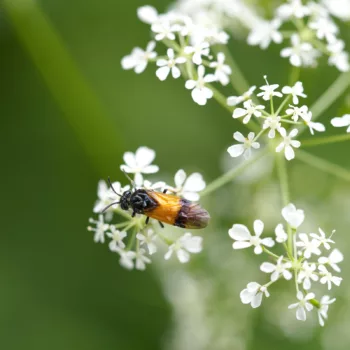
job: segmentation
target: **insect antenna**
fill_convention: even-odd
[[[119,201],[117,202],[112,203],[103,209],[101,213],[104,213],[107,209],[116,204],[117,204],[121,203]]]
[[[122,170],[124,174],[130,182],[133,188],[136,188],[136,184],[129,176],[123,169],[120,170]]]
[[[110,177],[108,177],[108,183],[113,192],[119,196],[122,197],[122,195],[116,192],[111,182]]]

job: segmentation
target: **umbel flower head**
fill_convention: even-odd
[[[264,226],[262,220],[255,220],[254,225],[255,235],[251,235],[246,226],[239,224],[234,224],[228,233],[230,237],[234,240],[233,249],[245,249],[253,246],[255,254],[265,253],[273,262],[268,261],[261,264],[260,271],[270,275],[269,281],[264,284],[256,282],[249,282],[247,286],[240,294],[241,302],[250,305],[254,308],[261,306],[264,294],[268,298],[275,283],[282,279],[289,281],[295,275],[295,282],[290,284],[296,288],[296,297],[298,301],[289,305],[288,309],[296,309],[296,319],[305,321],[309,312],[316,308],[320,325],[323,326],[326,319],[329,307],[335,300],[326,295],[317,298],[316,293],[312,291],[316,284],[326,285],[328,290],[341,285],[342,278],[333,274],[332,270],[339,274],[340,270],[338,265],[344,258],[337,248],[328,256],[323,256],[322,249],[329,250],[334,242],[320,227],[319,234],[298,232],[305,218],[304,211],[296,207],[291,203],[282,209],[282,215],[286,222],[287,232],[285,231],[282,223],[278,223],[274,235],[261,238]],[[278,255],[269,248],[280,246],[286,252],[282,255]]]
[[[189,232],[174,234],[169,236],[161,232],[163,230],[157,222],[142,215],[133,216],[131,212],[124,211],[119,203],[121,196],[126,192],[130,191],[130,185],[123,186],[118,182],[111,183],[109,188],[105,181],[101,180],[98,184],[98,199],[92,211],[98,214],[98,220],[91,218],[88,230],[94,232],[94,242],[99,243],[108,242],[109,250],[119,256],[119,262],[124,268],[129,269],[145,270],[147,265],[151,264],[153,256],[161,251],[163,246],[168,247],[164,257],[167,261],[174,255],[182,263],[189,262],[192,254],[199,254],[202,250],[202,237],[196,236]],[[166,190],[177,196],[193,201],[198,201],[200,197],[200,192],[205,189],[206,185],[200,172],[188,175],[181,169],[175,173],[175,186],[168,185],[164,182],[153,183],[143,178],[144,175],[158,173],[159,167],[153,164],[155,157],[155,151],[146,147],[139,147],[135,153],[127,152],[123,156],[124,164],[119,167],[127,173],[134,175],[133,185],[151,191],[161,191]],[[110,222],[115,219],[115,223]],[[182,229],[173,229],[178,231]]]

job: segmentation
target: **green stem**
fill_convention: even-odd
[[[264,247],[266,246],[262,246],[264,252],[276,259],[277,259],[277,260],[281,257],[277,255],[272,252],[266,248]]]
[[[292,66],[291,72],[289,78],[289,85],[293,86],[298,80],[300,75],[300,67]]]
[[[236,177],[242,173],[248,167],[259,159],[265,156],[269,151],[268,147],[265,148],[265,149],[260,152],[258,152],[253,156],[249,159],[243,162],[239,165],[221,176],[209,184],[201,193],[202,197],[207,195],[225,185],[230,182]]]
[[[346,72],[341,74],[327,90],[320,96],[316,102],[312,105],[311,110],[313,114],[313,121],[317,119],[321,114],[325,112],[327,108],[333,104],[346,90],[350,85],[350,72]],[[306,125],[299,127],[299,136],[307,127]]]
[[[350,170],[345,169],[338,165],[313,155],[307,152],[300,150],[299,149],[297,159],[322,171],[324,171],[340,178],[347,181],[350,181]]]
[[[110,164],[115,157],[116,150],[121,148],[120,143],[122,136],[98,97],[80,70],[72,55],[68,51],[60,35],[48,17],[40,7],[39,2],[34,0],[3,0],[2,5],[22,45],[40,73],[48,88],[63,112],[62,115],[68,122],[77,135],[94,167],[103,174],[110,172],[111,168]]]
[[[276,112],[276,115],[277,117],[285,105],[289,100],[291,96],[292,95],[287,95],[284,100],[280,105]]]
[[[350,140],[350,132],[346,134],[337,135],[322,137],[315,138],[299,141],[301,142],[303,147],[307,147],[334,143],[346,141]]]
[[[135,241],[137,233],[138,233],[138,227],[134,227],[132,234],[132,235],[129,240],[127,245],[126,250],[127,251],[131,250]]]

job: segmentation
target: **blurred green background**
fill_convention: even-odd
[[[152,267],[146,272],[126,271],[119,266],[117,257],[109,252],[106,246],[94,244],[91,235],[86,228],[96,196],[97,181],[110,175],[114,180],[124,180],[119,170],[123,152],[145,145],[157,151],[156,163],[168,177],[181,167],[189,171],[201,171],[208,182],[222,173],[221,158],[227,147],[232,144],[232,132],[243,128],[212,100],[204,109],[194,104],[182,80],[161,82],[156,78],[153,66],[140,76],[121,69],[120,60],[135,46],[144,47],[150,38],[148,26],[137,20],[136,10],[145,1],[41,0],[36,2],[13,0],[12,6],[1,4],[0,17],[0,51],[1,183],[2,240],[0,246],[0,347],[5,350],[20,349],[167,349],[167,340],[176,312],[164,293],[160,275],[174,274],[185,267],[178,264],[168,269],[163,265],[161,273]],[[263,84],[262,75],[267,74],[270,82],[287,83],[288,62],[279,58],[277,46],[263,52],[257,48],[249,47],[242,41],[232,39],[230,46],[235,58],[251,84]],[[312,205],[323,204],[328,213],[331,208],[326,206],[330,187],[349,194],[348,184],[303,167],[296,167],[293,176],[292,197]],[[265,326],[263,309],[254,313],[249,329],[243,332],[251,334],[246,349],[294,349],[297,343],[300,349],[320,349],[320,338],[317,330],[312,336],[314,340],[291,340],[276,327]],[[220,216],[219,202],[227,203],[229,215],[205,233],[215,245],[215,236],[220,237],[234,264],[239,260],[230,247],[227,230],[237,218],[233,210],[240,200],[232,186],[229,199],[220,199],[220,193],[212,197],[208,204]],[[335,80],[339,73],[323,64],[320,69],[303,71],[303,80],[310,104]],[[350,169],[349,143],[315,148],[314,153]],[[333,105],[321,119],[325,122],[342,111],[346,102],[346,95]],[[196,278],[208,272],[198,259],[191,274]],[[151,4],[161,11],[165,11],[170,1],[152,0]],[[52,35],[58,35],[66,51],[62,52],[52,45]],[[314,184],[314,176],[319,176],[320,186],[311,191],[309,184]],[[209,281],[215,286],[217,272],[213,269]],[[231,280],[242,290],[247,281]],[[240,304],[238,293],[231,296],[231,303]],[[41,22],[37,12],[39,7],[48,22]],[[338,224],[346,227],[346,218],[340,217]],[[345,26],[343,32],[349,45],[349,32]],[[232,314],[232,322],[239,322],[241,316]],[[35,42],[29,50],[27,40]],[[330,214],[328,226],[334,225]],[[349,230],[338,235],[349,236]],[[226,348],[241,349],[229,344]],[[226,327],[231,327],[228,317]],[[45,31],[48,24],[52,31]]]

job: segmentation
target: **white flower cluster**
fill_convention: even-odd
[[[324,54],[328,59],[328,64],[335,67],[339,70],[344,72],[350,70],[349,61],[349,56],[345,49],[345,45],[344,41],[338,38],[339,28],[333,20],[331,15],[337,15],[334,9],[338,9],[338,14],[350,12],[350,2],[327,0],[322,3],[318,3],[311,1],[306,4],[301,0],[290,0],[277,8],[273,19],[269,21],[263,20],[254,27],[248,37],[247,42],[251,45],[259,45],[262,49],[266,49],[272,42],[281,44],[285,38],[290,40],[291,46],[283,48],[280,53],[282,57],[287,57],[293,66],[313,67],[317,65],[317,59]],[[293,30],[288,29],[292,24]],[[338,16],[345,20],[346,18]]]
[[[101,180],[98,185],[98,199],[94,205],[93,212],[99,215],[97,220],[90,218],[88,230],[94,232],[94,242],[99,243],[105,243],[106,239],[109,240],[109,250],[119,255],[120,264],[127,269],[145,270],[147,264],[151,263],[151,256],[158,251],[158,242],[168,245],[168,250],[164,257],[167,261],[174,253],[182,264],[190,261],[190,253],[199,253],[202,249],[202,237],[194,236],[188,231],[174,240],[164,235],[161,231],[162,230],[153,219],[146,223],[146,216],[140,216],[131,217],[131,213],[123,211],[118,203],[121,195],[126,191],[130,190],[130,185],[124,186],[115,181],[109,189],[105,181]],[[195,172],[188,177],[182,168],[175,174],[174,187],[163,182],[152,183],[144,179],[143,175],[159,172],[159,167],[151,163],[155,158],[154,150],[144,147],[139,147],[135,153],[126,152],[123,157],[125,163],[120,168],[125,172],[134,175],[134,185],[138,188],[144,188],[148,190],[165,190],[192,201],[197,201],[200,197],[199,192],[203,190],[206,186],[201,174]],[[117,214],[119,221],[115,224],[110,224],[113,214]],[[103,209],[110,207],[102,213]]]
[[[350,114],[346,114],[341,117],[336,117],[331,120],[331,124],[335,127],[347,127],[346,133],[350,133]]]
[[[282,211],[282,215],[286,222],[286,231],[283,224],[279,223],[276,228],[274,237],[262,237],[264,226],[263,222],[259,220],[254,221],[254,234],[251,234],[246,226],[235,223],[229,231],[229,236],[234,240],[233,249],[241,249],[253,247],[255,254],[266,253],[274,262],[265,262],[261,264],[260,270],[265,273],[270,274],[270,281],[263,285],[256,282],[250,282],[240,295],[242,303],[249,304],[254,308],[261,306],[263,296],[270,297],[268,289],[272,284],[281,279],[290,280],[294,277],[298,302],[290,305],[290,309],[296,308],[296,318],[305,322],[307,313],[316,307],[320,325],[323,326],[327,315],[329,305],[335,301],[326,294],[317,300],[315,294],[310,291],[313,283],[318,282],[327,286],[328,290],[341,284],[342,278],[333,274],[341,272],[338,264],[343,260],[343,256],[337,248],[332,250],[331,245],[335,243],[332,239],[333,232],[328,238],[320,227],[318,233],[301,233],[297,232],[304,219],[304,211],[296,208],[293,204],[288,204]],[[278,244],[286,251],[283,255],[277,255],[268,249]],[[322,250],[331,252],[322,256]]]
[[[232,72],[230,66],[225,63],[225,56],[221,51],[215,57],[211,55],[211,46],[218,44],[226,44],[229,36],[215,25],[206,25],[197,21],[195,22],[193,18],[175,9],[163,14],[158,14],[155,8],[149,6],[145,6],[138,9],[138,17],[144,22],[150,25],[151,30],[154,40],[147,45],[146,50],[137,47],[132,50],[131,54],[123,58],[121,63],[124,69],[132,69],[137,73],[143,72],[146,68],[149,62],[155,62],[158,67],[155,75],[162,81],[166,80],[170,75],[175,79],[183,76],[186,80],[185,88],[192,91],[192,97],[194,101],[200,105],[205,105],[208,99],[213,98],[213,91],[210,87],[210,83],[217,82],[226,86],[229,82],[229,77]],[[162,42],[167,48],[166,55],[161,56],[155,51],[156,43]],[[206,68],[211,70],[211,73],[206,74]]]
[[[268,130],[268,139],[280,139],[279,143],[275,149],[277,153],[283,151],[287,160],[292,160],[295,156],[294,148],[299,148],[301,143],[294,139],[298,133],[298,129],[294,128],[289,131],[283,126],[306,124],[309,128],[311,134],[313,135],[315,130],[319,132],[325,131],[325,125],[318,123],[312,121],[312,113],[306,105],[298,106],[300,98],[305,98],[304,89],[301,81],[297,81],[294,86],[285,86],[279,91],[279,85],[275,84],[269,85],[265,75],[266,84],[260,87],[260,91],[257,96],[270,103],[270,112],[266,111],[265,105],[257,104],[253,102],[252,96],[257,86],[251,87],[248,91],[241,96],[232,96],[227,99],[227,105],[236,107],[233,112],[233,118],[243,118],[242,122],[246,124],[250,122],[251,118],[255,117],[261,127],[261,131],[257,135],[251,131],[246,138],[239,131],[233,134],[234,139],[240,143],[229,147],[227,151],[233,157],[238,157],[242,155],[246,158],[249,158],[252,148],[256,149],[260,148],[259,138]],[[284,99],[277,109],[275,109],[274,102],[274,98],[282,98],[284,95]],[[243,108],[235,106],[243,102]],[[285,105],[292,99],[293,104]],[[262,120],[261,124],[258,120]]]

